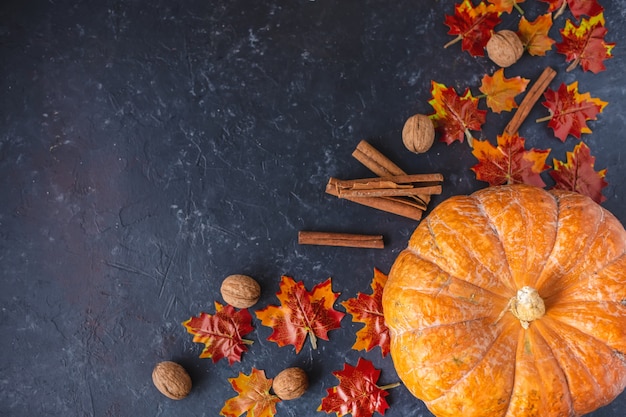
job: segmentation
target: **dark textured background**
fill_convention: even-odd
[[[278,416],[313,415],[327,389],[337,383],[331,372],[364,356],[382,370],[381,385],[398,380],[389,357],[382,359],[379,348],[367,353],[350,350],[357,326],[348,315],[315,352],[307,343],[300,354],[266,340],[271,331],[254,318],[253,346],[234,366],[197,358],[203,346],[193,343],[180,322],[203,311],[213,314],[221,279],[234,272],[252,275],[264,290],[258,308],[277,303],[275,295],[282,274],[304,281],[308,289],[331,276],[340,302],[368,290],[374,266],[386,273],[417,223],[333,198],[323,192],[329,176],[348,179],[372,175],[350,156],[359,140],[366,139],[409,173],[441,172],[445,175],[444,194],[435,198],[431,207],[450,195],[468,193],[484,186],[469,169],[476,162],[466,144],[436,144],[426,155],[413,155],[403,147],[399,133],[406,118],[417,112],[429,113],[430,80],[478,93],[481,76],[496,69],[487,58],[472,58],[457,46],[441,48],[451,38],[443,21],[454,9],[453,1],[273,1],[167,1],[163,0],[43,1],[3,0],[0,11],[0,416],[217,416],[226,399],[236,395],[226,380],[257,366],[273,378],[284,366],[301,366],[311,375],[311,388],[301,399],[278,404]],[[525,56],[505,73],[535,79],[547,64],[559,71],[552,87],[578,80],[580,90],[610,103],[583,138],[596,158],[596,169],[608,168],[605,207],[626,222],[623,156],[626,101],[622,70],[626,64],[625,0],[603,0],[609,41],[618,43],[604,73],[565,72],[566,62],[554,50],[546,57]],[[306,229],[385,235],[385,250],[297,246],[297,231]],[[174,403],[155,391],[150,376],[154,364],[162,360],[179,360],[191,373],[195,387],[187,399]],[[548,113],[538,104],[520,131],[529,147],[552,148],[551,158],[563,160],[578,140],[557,141],[547,127],[532,121]],[[388,417],[431,416],[422,404],[401,387],[390,390]],[[494,140],[511,116],[490,114],[479,138]],[[622,417],[626,409],[626,394],[592,416]],[[545,12],[547,4],[531,1],[522,4],[530,20]],[[556,21],[551,36],[557,40],[568,14]],[[516,12],[498,28],[516,28]]]

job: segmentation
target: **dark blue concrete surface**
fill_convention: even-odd
[[[301,366],[311,375],[311,389],[300,399],[278,404],[278,416],[325,415],[314,411],[336,380],[331,373],[363,356],[380,368],[382,385],[398,380],[390,358],[382,358],[379,349],[367,353],[350,350],[359,326],[347,317],[315,351],[307,344],[299,354],[266,340],[271,331],[254,319],[253,345],[234,366],[198,358],[202,347],[193,343],[180,322],[203,311],[213,314],[221,279],[234,272],[252,275],[264,289],[258,307],[274,304],[281,274],[289,275],[311,287],[331,276],[340,302],[368,290],[374,267],[387,272],[416,225],[413,221],[335,199],[323,193],[328,177],[357,178],[371,174],[350,156],[358,142],[365,138],[409,173],[442,172],[446,178],[443,195],[434,198],[431,207],[451,195],[469,193],[487,184],[476,181],[470,168],[475,162],[468,145],[436,143],[426,155],[413,155],[405,149],[399,136],[405,119],[416,112],[429,113],[430,80],[479,94],[480,77],[496,68],[487,58],[473,58],[456,46],[442,49],[450,39],[443,18],[454,10],[453,1],[275,1],[147,1],[130,0],[82,1],[2,1],[0,8],[0,416],[217,416],[225,400],[235,395],[226,379],[258,367],[271,377],[287,366]],[[565,72],[567,62],[553,50],[547,57],[525,56],[505,73],[535,79],[548,64],[559,72],[551,87],[578,80],[580,90],[610,103],[583,138],[596,158],[596,169],[608,169],[605,207],[625,223],[626,88],[622,79],[626,58],[625,0],[603,0],[609,41],[618,43],[604,73]],[[387,249],[377,250],[298,246],[298,230],[384,234]],[[174,403],[157,392],[150,380],[151,368],[160,360],[177,360],[189,370],[195,386],[189,398]],[[520,131],[530,147],[553,149],[550,158],[563,160],[578,140],[557,141],[546,126],[533,123],[547,111],[538,104]],[[390,391],[388,417],[431,416],[422,403],[401,386]],[[490,114],[479,139],[495,140],[511,116]],[[623,417],[626,412],[625,394],[593,417]],[[528,1],[522,4],[530,19],[546,11],[546,3]],[[557,31],[571,15],[567,13],[556,22],[551,36],[560,41]],[[518,15],[513,13],[500,28],[513,28]]]

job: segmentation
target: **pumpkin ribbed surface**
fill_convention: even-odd
[[[392,266],[383,296],[384,316],[391,333],[391,354],[397,373],[408,389],[438,417],[534,417],[576,416],[588,413],[612,401],[626,386],[626,231],[613,215],[590,199],[575,193],[545,190],[532,186],[515,185],[485,188],[469,196],[457,196],[444,201],[420,224]],[[522,303],[537,296],[527,315]]]

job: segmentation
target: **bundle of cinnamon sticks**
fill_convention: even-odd
[[[441,194],[443,178],[442,174],[421,174],[409,175],[391,161],[366,141],[362,140],[358,145],[352,155],[360,162],[372,171],[377,177],[352,180],[341,180],[331,177],[326,187],[326,192],[331,195],[370,207],[416,220],[420,220],[430,201],[430,195]]]

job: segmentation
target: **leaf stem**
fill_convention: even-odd
[[[465,128],[465,134],[468,144],[472,149],[473,147],[473,139],[474,139],[469,129],[467,128]]]
[[[444,45],[444,48],[449,48],[447,47],[451,46],[460,41],[463,39],[463,35],[458,35],[458,36]]]
[[[389,390],[389,389],[397,387],[401,385],[401,383],[397,382],[395,383],[393,383],[381,386],[378,386],[379,389],[385,390]]]
[[[565,1],[564,0],[560,8],[554,13],[553,20],[555,20],[564,13],[565,9],[568,5],[569,4]]]
[[[513,6],[518,12],[519,13],[521,14],[519,15],[524,15],[524,11],[523,10],[519,5],[518,3],[514,3]]]
[[[242,343],[249,345],[251,345],[255,342],[254,341],[247,339],[241,339]]]
[[[313,331],[311,330],[309,330],[310,341],[313,349],[316,350],[317,348],[317,339]]]
[[[541,118],[536,119],[536,123],[540,123],[550,121],[553,117],[553,115],[549,115]]]
[[[577,57],[577,58],[573,60],[571,64],[566,68],[566,72],[569,72],[573,70],[577,67],[580,62],[580,57]]]

